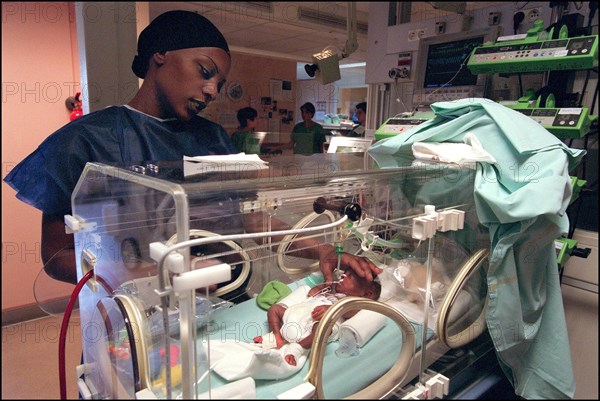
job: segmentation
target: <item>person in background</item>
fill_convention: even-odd
[[[258,113],[253,107],[245,107],[237,111],[237,117],[239,124],[238,129],[233,133],[231,138],[234,145],[239,152],[243,152],[247,154],[261,154],[259,140],[252,135],[252,134],[256,128],[258,121],[257,119]]]
[[[3,180],[17,191],[16,198],[42,211],[42,228],[41,255],[46,273],[54,279],[70,283],[77,283],[74,236],[65,232],[64,215],[71,214],[71,195],[87,162],[97,162],[124,165],[140,164],[144,162],[182,160],[184,156],[222,155],[237,153],[224,127],[197,115],[215,99],[225,83],[231,67],[231,57],[227,42],[219,30],[206,18],[194,12],[175,10],[158,15],[140,34],[132,67],[136,76],[144,80],[139,90],[128,104],[108,107],[77,118],[52,134],[34,151],[12,169]],[[330,243],[319,248],[318,256],[325,266],[324,275],[330,275],[337,256]],[[351,269],[369,269],[358,274],[371,276],[381,273],[352,255],[343,254],[342,264],[350,263]]]
[[[295,154],[302,154],[323,153],[323,145],[326,140],[326,133],[322,126],[314,121],[313,118],[316,112],[315,107],[312,103],[308,102],[300,107],[301,114],[303,121],[295,125],[292,131],[291,138],[291,142],[293,142],[293,150]]]
[[[326,141],[326,132],[321,125],[312,120],[316,112],[315,107],[312,103],[308,102],[300,107],[301,114],[303,121],[295,125],[292,131],[290,141],[285,144],[271,147],[271,151],[287,149],[293,149],[293,154],[306,154],[323,153],[323,145]]]
[[[366,114],[366,110],[367,106],[366,102],[361,102],[356,105],[356,118],[359,124],[352,132],[350,136],[359,137],[364,137],[365,133]]]

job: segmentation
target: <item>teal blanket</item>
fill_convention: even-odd
[[[586,152],[569,148],[545,129],[526,116],[487,99],[468,98],[457,101],[436,103],[431,106],[436,117],[400,135],[379,141],[369,149],[369,153],[382,168],[395,167],[395,157],[412,157],[412,143],[417,142],[462,142],[467,132],[475,135],[485,149],[496,159],[496,164],[477,163],[474,196],[479,221],[490,230],[490,262],[487,280],[489,301],[486,319],[500,364],[519,395],[525,398],[572,398],[575,390],[574,379],[554,245],[554,240],[568,231],[569,223],[566,212],[572,193],[569,172],[577,166]]]

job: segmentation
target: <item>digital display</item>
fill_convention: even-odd
[[[428,54],[425,73],[424,83],[424,88],[435,88],[443,86],[465,86],[476,85],[477,81],[477,75],[473,75],[466,66],[469,56],[474,48],[483,44],[484,38],[482,36],[470,39],[453,41],[439,44],[431,44],[428,49]],[[464,66],[461,69],[463,62]]]

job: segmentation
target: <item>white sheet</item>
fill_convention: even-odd
[[[233,340],[217,341],[212,340],[210,344],[211,360],[214,365],[214,371],[225,380],[231,381],[249,377],[256,379],[276,380],[289,377],[301,369],[306,362],[309,351],[304,349],[297,344],[288,344],[280,349],[265,349],[259,344],[248,343]],[[284,359],[284,355],[292,353],[296,358],[296,366],[290,365]],[[207,343],[203,342],[205,347]]]
[[[368,310],[360,310],[356,315],[349,319],[348,319],[341,324],[339,329],[340,337],[343,335],[343,331],[349,330],[353,335],[349,338],[355,338],[358,347],[363,347],[378,331],[384,327],[387,322],[387,317],[379,313]]]
[[[442,143],[428,142],[414,142],[412,145],[413,156],[417,159],[432,161],[430,160],[464,165],[468,167],[475,168],[475,162],[486,162],[492,164],[496,163],[496,159],[489,153],[485,150],[475,135],[468,133],[464,136],[464,144],[446,142]]]
[[[209,392],[205,392],[198,395],[198,399],[256,399],[256,384],[252,378],[246,378],[241,380],[226,384],[222,386],[213,389]]]

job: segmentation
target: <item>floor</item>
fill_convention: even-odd
[[[2,399],[60,399],[60,393],[58,361],[58,351],[60,330],[62,322],[62,315],[42,318],[4,327],[2,329]],[[78,399],[75,367],[80,364],[81,352],[81,334],[79,320],[79,313],[76,311],[72,314],[66,341],[66,377],[67,399]]]

